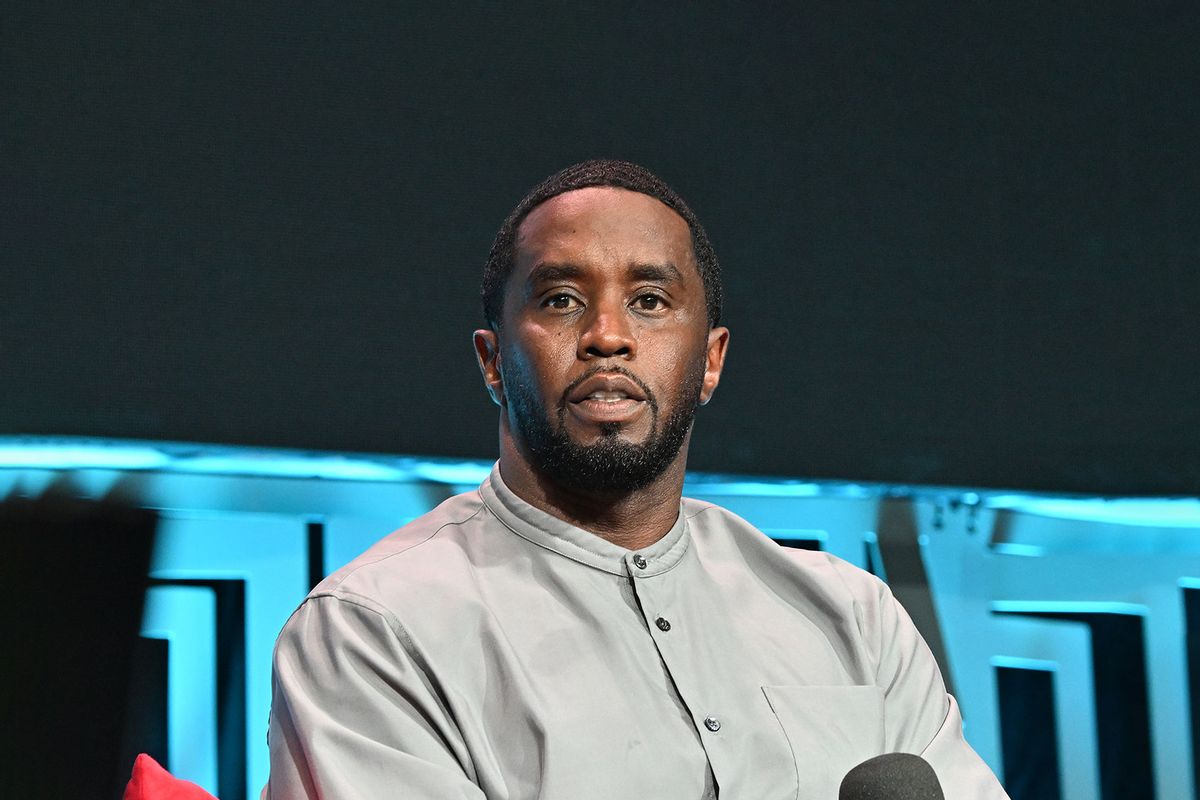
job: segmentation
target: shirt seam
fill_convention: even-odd
[[[694,512],[685,516],[685,521],[693,519],[701,514],[710,510],[720,508],[715,504],[693,498],[683,497],[681,500],[701,505]]]
[[[950,702],[950,696],[948,692],[944,693],[946,709],[941,722],[931,738],[921,749],[919,755],[923,756],[936,743],[949,722],[952,709]]]
[[[611,569],[581,560],[575,557],[528,536],[508,523],[488,502],[482,491],[480,495],[482,504],[501,525],[523,540],[540,548],[564,557],[583,565],[612,575],[625,576],[624,572]],[[585,552],[598,558],[607,558],[602,554],[593,552],[581,547],[579,548]]]
[[[436,536],[447,527],[463,525],[469,522],[482,511],[486,504],[480,495],[481,505],[464,519],[447,521],[436,528],[424,538],[408,545],[397,551],[385,554],[364,563],[359,564],[339,578],[333,586],[323,591],[322,594],[330,593],[335,590],[344,591],[349,594],[354,594],[350,591],[340,589],[352,576],[360,570],[381,563],[394,557],[402,555],[428,542]]]
[[[583,565],[619,577],[629,577],[626,571],[599,565],[582,560],[575,556],[557,549],[546,543],[538,541],[510,525],[488,502],[483,493],[480,492],[481,502],[498,522],[513,533],[529,543]],[[676,567],[691,546],[690,537],[685,533],[681,538],[683,548],[679,558],[668,568],[648,573],[643,577],[652,577],[669,572]],[[570,544],[597,558],[608,558],[605,554],[598,553],[572,542]],[[681,508],[681,515],[685,524],[693,517],[684,515]]]
[[[402,621],[385,606],[369,597],[350,590],[335,588],[311,595],[302,603],[301,608],[313,600],[325,599],[355,607],[379,617],[398,642],[402,650],[406,653],[425,680],[429,681],[432,690],[450,722],[457,728],[460,738],[463,734],[449,697],[438,676],[428,660],[420,651],[415,640]],[[473,756],[467,747],[469,762],[466,767],[469,771],[468,777],[473,783],[478,779]]]
[[[358,607],[371,612],[381,617],[392,633],[396,636],[404,650],[412,657],[420,661],[422,670],[428,674],[427,664],[424,659],[420,657],[416,651],[415,641],[405,627],[393,613],[381,604],[369,597],[350,590],[336,588],[312,595],[305,601],[326,598]]]
[[[860,639],[868,645],[866,649],[872,661],[872,669],[875,685],[879,686],[879,672],[884,644],[882,640],[882,631],[878,651],[870,645],[864,626],[868,609],[845,575],[841,566],[845,561],[825,552],[826,559],[842,586],[851,598],[853,609],[857,612],[854,620]],[[874,593],[876,623],[882,615],[883,608],[888,602],[898,603],[889,585],[879,577],[863,570]],[[887,691],[881,685],[880,687],[887,696]],[[882,630],[882,623],[877,626]]]
[[[397,616],[384,606],[371,598],[349,590],[341,589],[331,589],[309,596],[300,606],[308,605],[310,601],[326,599],[356,607],[380,617],[389,630],[396,638],[401,648],[413,661],[418,670],[432,683],[437,682],[430,664],[426,658],[420,653],[415,640]],[[438,688],[439,698],[449,712],[450,707],[447,699]]]

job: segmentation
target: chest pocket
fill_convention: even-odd
[[[849,770],[866,759],[884,752],[885,738],[883,692],[876,686],[764,686],[763,691],[788,741],[795,760],[798,785],[797,798],[835,798],[842,779]]]

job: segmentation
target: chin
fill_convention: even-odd
[[[601,422],[589,426],[583,431],[578,430],[568,434],[573,442],[580,446],[587,446],[604,442],[610,442],[637,445],[645,444],[651,437],[652,431],[637,433],[633,430],[634,426],[624,422]]]

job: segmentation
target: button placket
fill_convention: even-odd
[[[693,614],[677,582],[681,574],[676,566],[663,570],[663,563],[653,557],[648,558],[641,553],[626,554],[625,566],[649,640],[655,648],[693,727],[716,775],[725,773],[724,763],[733,755],[728,751],[733,741],[723,729],[725,722],[714,713],[725,706],[719,688],[707,687],[697,681],[698,671],[693,656],[696,644],[693,639],[704,632],[704,621]]]

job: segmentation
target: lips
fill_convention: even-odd
[[[586,379],[570,392],[567,401],[578,404],[587,401],[599,403],[615,403],[628,400],[640,402],[645,401],[646,397],[641,387],[629,377],[621,374],[606,374],[600,373]]]
[[[648,405],[646,390],[630,377],[619,373],[598,373],[587,378],[568,393],[567,400],[571,415],[587,424],[629,424],[645,412]]]

